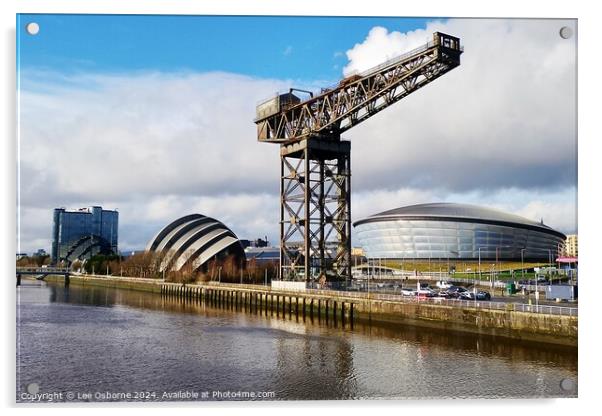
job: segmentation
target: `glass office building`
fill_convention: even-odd
[[[77,258],[85,259],[99,253],[118,253],[118,211],[104,210],[98,206],[75,210],[68,210],[64,208],[56,208],[53,215],[52,262],[56,264],[62,261],[71,262]]]
[[[553,262],[563,247],[567,236],[543,224],[497,210],[471,205],[447,203],[433,203],[403,207],[379,213],[353,223],[358,238],[368,258],[397,259],[456,259],[475,260],[479,258],[513,261],[527,260]]]

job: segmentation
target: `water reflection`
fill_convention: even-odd
[[[59,284],[26,285],[19,289],[20,308],[18,370],[18,391],[22,391],[28,382],[36,382],[45,388],[60,391],[87,389],[114,391],[139,389],[161,391],[192,389],[196,391],[274,391],[277,399],[320,399],[454,397],[574,397],[577,391],[563,392],[558,385],[563,378],[577,379],[577,356],[574,350],[409,326],[381,326],[356,324],[351,328],[332,321],[327,322],[264,310],[237,310],[231,305],[219,307],[195,299],[189,300],[142,292],[72,285],[69,289]]]

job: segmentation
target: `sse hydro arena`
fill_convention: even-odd
[[[357,221],[353,224],[358,238],[366,256],[373,259],[412,259],[417,260],[448,259],[477,260],[478,258],[505,261],[533,261],[554,262],[566,239],[565,235],[543,224],[497,210],[471,205],[448,203],[430,203],[403,207],[383,212]]]

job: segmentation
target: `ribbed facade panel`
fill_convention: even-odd
[[[377,214],[354,224],[357,237],[368,258],[420,259],[445,259],[449,258],[472,259],[481,259],[521,260],[521,255],[526,259],[534,259],[547,261],[551,257],[553,262],[565,240],[562,234],[546,226],[525,220],[512,223],[508,219],[520,219],[520,217],[498,214],[491,210],[482,210],[487,216],[471,218],[464,215],[454,218],[453,212],[467,212],[467,209],[459,210],[442,209],[434,214],[432,212],[423,213],[414,206],[410,215],[404,215],[403,208],[399,212],[389,211],[387,215]],[[469,206],[474,212],[478,212],[475,207]],[[449,207],[455,208],[453,204],[445,204]]]
[[[164,255],[160,270],[168,270],[177,271],[185,267],[190,267],[194,270],[198,269],[212,258],[221,254],[229,253],[244,257],[244,250],[239,240],[231,230],[218,220],[198,214],[193,214],[175,220],[160,231],[156,235],[147,245],[147,250]]]

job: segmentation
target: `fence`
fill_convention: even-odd
[[[489,309],[511,311],[548,314],[555,315],[578,316],[578,308],[547,305],[534,305],[519,303],[499,302],[437,298],[423,298],[415,296],[406,296],[374,292],[348,292],[335,290],[307,289],[306,292],[327,296],[345,297],[354,298],[359,298],[407,303],[417,303],[469,308]]]
[[[308,284],[308,288],[299,291],[310,294],[336,298],[342,297],[355,299],[378,300],[405,303],[416,303],[468,308],[488,309],[569,316],[578,316],[578,308],[550,305],[537,305],[518,303],[469,300],[437,298],[425,298],[414,296],[405,296],[385,292],[391,288],[374,288],[370,287],[368,291],[356,289],[348,291],[350,287],[341,282],[337,287],[319,288],[315,285]],[[206,282],[202,285],[221,287],[230,287],[234,289],[240,289],[269,291],[278,289],[263,285],[240,284],[230,283]],[[163,282],[159,279],[129,278],[109,277],[108,279],[135,281],[144,281],[156,283]],[[170,283],[174,285],[181,285],[183,284]],[[105,276],[91,276],[106,278]],[[287,289],[286,291],[296,291]]]

